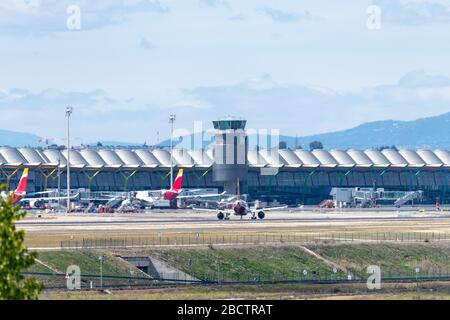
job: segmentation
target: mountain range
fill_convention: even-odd
[[[17,132],[6,130],[0,130],[0,146],[6,146],[17,147],[30,146],[35,147],[43,145],[40,137],[34,134],[28,133]]]
[[[280,140],[286,139],[288,146],[293,147],[296,142],[305,148],[312,141],[321,141],[325,149],[346,149],[353,148],[358,149],[373,148],[387,146],[395,146],[399,148],[418,149],[422,148],[427,149],[433,149],[440,148],[450,150],[450,113],[446,113],[438,116],[424,118],[413,121],[396,121],[392,120],[372,122],[363,124],[351,129],[340,131],[309,136],[299,138],[285,137],[280,137]]]
[[[314,141],[320,141],[323,145],[325,149],[361,149],[397,146],[397,148],[418,149],[422,148],[427,149],[436,149],[438,148],[450,150],[450,112],[442,115],[419,119],[412,121],[400,121],[388,120],[365,123],[353,128],[345,130],[301,137],[296,137],[280,135],[279,139],[271,139],[275,141],[285,142],[288,148],[301,147],[305,149],[309,149],[309,144]],[[181,138],[183,139],[177,144],[189,149],[192,141],[199,141],[199,134]],[[258,143],[256,136],[249,136],[249,148],[255,148]],[[215,140],[208,136],[204,141],[204,147],[206,147]],[[262,143],[260,138],[259,145],[262,147],[270,146],[270,136],[267,142]],[[169,145],[169,140],[161,142],[165,145]]]
[[[365,123],[353,128],[345,130],[301,137],[296,137],[281,135],[278,140],[285,142],[288,148],[293,148],[299,146],[305,149],[309,149],[309,143],[313,141],[320,141],[323,145],[325,149],[347,149],[352,148],[359,149],[374,148],[388,146],[394,146],[401,148],[417,149],[421,148],[434,149],[438,148],[450,150],[450,112],[442,115],[419,119],[412,121],[400,121],[388,120]],[[0,130],[0,145],[6,146],[19,147],[27,146],[34,147],[43,145],[42,139],[38,136],[30,133],[23,133],[4,130]],[[191,148],[191,141],[196,141],[203,140],[203,147],[207,147],[215,140],[210,135],[206,138],[199,133],[195,135],[180,137],[174,144],[180,147]],[[104,141],[100,141],[103,146],[143,146],[139,143]],[[257,144],[256,136],[249,136],[249,147],[254,148]],[[170,145],[169,140],[165,140],[158,145],[162,146],[166,146]],[[265,144],[259,141],[260,145],[271,147],[270,144]],[[89,144],[87,145],[97,145],[97,142]]]

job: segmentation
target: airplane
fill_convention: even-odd
[[[183,190],[182,187],[182,183],[183,179],[184,169],[180,169],[174,181],[172,188],[168,190],[159,190],[141,191],[137,191],[135,197],[137,199],[149,203],[153,203],[157,200],[165,200],[172,201],[178,199],[201,198],[216,197],[221,196],[225,194],[225,192],[218,194],[211,194],[189,195],[180,195]],[[157,196],[154,194],[158,194]]]
[[[30,207],[33,208],[38,209],[42,208],[45,204],[46,202],[50,202],[50,201],[54,202],[59,200],[62,201],[67,201],[67,197],[66,196],[58,197],[44,197],[39,197],[22,198],[18,201],[21,203],[25,203],[28,202]],[[81,193],[77,193],[72,196],[70,196],[70,200],[78,200]],[[29,195],[37,195],[44,194],[53,193],[53,191],[51,192],[39,192],[31,194]]]
[[[26,192],[28,177],[28,173],[29,169],[25,168],[23,172],[22,176],[16,189],[16,190],[9,192],[1,191],[1,196],[4,201],[8,200],[8,198],[11,198],[12,202],[14,205],[21,201],[21,199],[25,196]]]
[[[68,198],[52,197],[26,198],[27,193],[26,191],[27,187],[29,168],[25,168],[16,190],[9,192],[2,191],[0,196],[6,201],[11,196],[13,206],[14,205],[28,201],[31,207],[39,208],[41,203],[44,201],[48,201],[61,199],[64,200]],[[33,193],[27,195],[36,195],[48,193],[49,192],[39,192]],[[75,199],[79,196],[77,195],[71,197],[71,199]]]
[[[242,221],[244,216],[250,215],[252,220],[258,219],[263,220],[265,217],[265,211],[268,211],[287,208],[287,206],[279,207],[263,208],[259,209],[255,207],[251,209],[246,201],[241,199],[240,190],[239,178],[237,181],[237,193],[236,200],[233,201],[230,206],[226,206],[227,208],[222,210],[220,209],[218,210],[217,217],[219,220],[230,220],[231,215],[239,216]],[[208,209],[196,209],[194,210],[207,211],[213,211]],[[229,198],[233,199],[234,197]]]

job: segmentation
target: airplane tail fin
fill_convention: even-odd
[[[28,168],[25,168],[23,172],[22,176],[16,189],[13,194],[17,196],[21,196],[25,195],[27,187],[28,175]]]
[[[177,192],[181,190],[182,188],[182,184],[184,169],[180,169],[174,181],[172,191],[177,191]]]

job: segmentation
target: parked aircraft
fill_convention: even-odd
[[[220,194],[209,194],[187,195],[181,195],[182,191],[183,191],[182,186],[183,179],[184,169],[180,169],[174,181],[172,188],[168,190],[163,189],[163,190],[138,191],[137,190],[135,198],[144,202],[152,204],[156,201],[161,200],[165,200],[172,201],[178,199],[201,198],[216,197],[221,196],[225,194],[225,192]]]
[[[28,173],[29,169],[25,168],[23,172],[22,176],[16,189],[16,190],[9,192],[2,191],[1,193],[1,197],[5,200],[7,200],[10,196],[12,199],[12,204],[16,204],[25,196],[26,192],[28,177]]]

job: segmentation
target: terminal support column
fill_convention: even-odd
[[[171,174],[170,170],[167,174],[161,174],[159,171],[158,174],[161,179],[160,188],[161,189],[163,189],[167,187],[164,184],[164,180],[168,178]]]
[[[46,191],[48,187],[48,180],[58,169],[59,168],[54,168],[54,169],[50,171],[51,172],[47,174],[45,173],[46,171],[40,168],[39,171],[44,178],[44,186],[43,191]]]
[[[98,174],[102,172],[102,170],[95,170],[93,174],[89,174],[89,171],[83,171],[83,175],[84,173],[88,180],[88,188],[90,192],[91,190],[91,186],[93,181]]]
[[[129,181],[137,172],[137,170],[134,170],[128,175],[125,173],[130,171],[123,172],[122,170],[120,173],[124,179],[124,191],[127,192],[128,190],[128,185]]]
[[[193,175],[197,180],[197,181],[204,178],[211,170],[211,168],[207,168],[209,169],[207,170],[203,173],[199,175],[195,170],[191,172],[194,174]]]
[[[307,183],[308,179],[311,179],[311,185],[313,185],[312,180],[313,175],[316,173],[316,170],[314,170],[306,176],[304,182],[304,186],[307,186]]]
[[[343,175],[340,171],[339,176],[339,186],[342,186],[342,183],[345,178],[354,170],[352,169],[348,169],[350,170],[346,171]],[[348,182],[347,180],[347,184],[348,186]]]
[[[444,183],[442,193],[442,198],[441,200],[443,204],[445,200],[446,202],[447,187],[448,189],[449,183],[450,173],[449,173],[445,176],[444,181]]]
[[[6,176],[6,191],[9,191],[10,189],[10,181],[12,177],[13,176],[18,172],[20,168],[15,169],[11,174],[9,174],[3,169],[1,169],[2,173]]]
[[[422,172],[422,170],[419,170],[415,172],[416,173],[411,174],[409,178],[410,178],[409,185],[409,191],[413,191],[414,187],[413,189],[413,179],[419,176]]]

